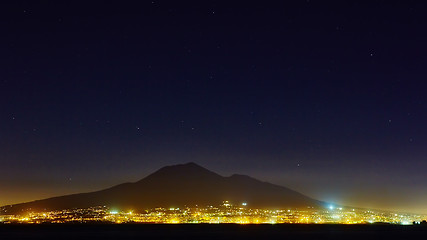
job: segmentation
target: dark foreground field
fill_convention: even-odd
[[[30,239],[34,240],[43,239],[57,239],[61,240],[72,239],[186,239],[297,239],[301,240],[306,239],[417,239],[427,239],[427,227],[423,226],[373,225],[282,225],[278,224],[274,225],[236,225],[232,224],[228,225],[148,225],[144,224],[138,225],[77,225],[0,225],[0,239]]]

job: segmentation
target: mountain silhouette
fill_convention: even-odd
[[[220,205],[224,201],[228,201],[233,204],[240,204],[244,202],[251,208],[280,209],[318,207],[325,206],[325,203],[308,197],[302,194],[287,188],[258,180],[248,176],[235,174],[227,178],[206,169],[194,163],[189,163],[164,167],[137,182],[121,184],[104,190],[94,192],[77,194],[56,197],[0,207],[1,214],[17,214],[29,211],[43,211],[102,206],[123,210],[140,210],[158,207],[172,207]]]

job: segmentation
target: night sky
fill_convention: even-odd
[[[289,187],[317,199],[355,206],[427,213],[427,30],[427,3],[422,1],[186,1],[51,1],[1,1],[0,9],[0,205],[9,204],[65,194],[97,190],[121,183],[139,180],[161,167],[193,161],[224,176],[234,173],[246,174],[262,180]]]

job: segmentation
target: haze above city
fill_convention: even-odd
[[[224,176],[243,174],[292,189],[317,200],[351,206],[421,213],[427,213],[427,184],[425,179],[427,132],[426,66],[427,59],[426,4],[421,1],[386,2],[382,1],[307,1],[278,2],[162,1],[119,2],[107,1],[79,1],[65,2],[8,1],[0,3],[1,36],[0,104],[0,206],[62,195],[100,190],[122,183],[139,181],[162,166],[194,162]]]

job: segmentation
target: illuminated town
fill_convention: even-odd
[[[368,224],[381,223],[407,225],[414,224],[426,224],[427,215],[410,214],[338,207],[332,205],[327,208],[321,209],[317,209],[309,207],[306,209],[285,209],[277,210],[255,209],[250,208],[247,203],[241,203],[237,205],[233,205],[226,200],[221,206],[210,206],[202,208],[197,207],[177,208],[158,208],[140,211],[130,209],[126,210],[122,210],[101,206],[84,209],[74,209],[57,211],[41,212],[31,212],[21,215],[0,215],[0,224],[17,223],[27,223],[31,224],[52,223],[136,223],[171,224],[203,223],[212,224],[232,223],[237,224],[350,224]]]

